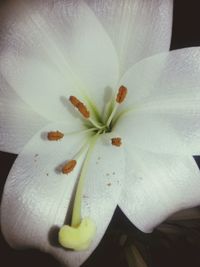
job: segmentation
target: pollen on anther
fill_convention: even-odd
[[[120,147],[122,143],[121,140],[121,138],[119,137],[115,137],[117,138],[112,138],[111,141],[112,145],[115,146]]]
[[[90,113],[85,105],[74,96],[70,96],[69,100],[74,107],[76,107],[83,116],[83,117],[88,118],[90,117]]]
[[[70,96],[69,100],[73,106],[77,107],[80,102],[75,96]]]
[[[63,138],[64,134],[58,131],[50,131],[52,132],[48,132],[47,136],[48,140],[52,141],[56,141]]]
[[[68,173],[72,172],[75,167],[77,163],[77,161],[75,160],[71,160],[65,164],[62,169],[62,173],[64,174],[68,174]]]
[[[80,102],[78,105],[78,107],[77,107],[79,111],[85,118],[89,118],[90,117],[90,113],[89,112],[84,104]]]
[[[118,91],[117,97],[116,98],[116,102],[120,104],[123,102],[127,94],[127,88],[125,86],[121,86]]]

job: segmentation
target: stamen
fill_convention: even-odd
[[[95,121],[90,117],[90,113],[85,105],[74,96],[70,96],[69,100],[72,104],[75,108],[76,107],[83,116],[85,118],[89,120],[95,128],[100,129],[104,128],[106,126],[99,125],[99,123]]]
[[[127,88],[126,87],[122,85],[119,89],[118,92],[116,99],[116,102],[120,104],[123,102],[127,94]]]
[[[105,126],[103,125],[101,125],[97,122],[91,118],[88,119],[95,128],[101,130],[105,128]]]
[[[116,97],[116,101],[112,112],[106,123],[107,127],[109,127],[111,122],[115,115],[119,106],[119,104],[121,104],[124,100],[127,94],[127,89],[126,87],[122,85],[122,87],[121,85],[118,91],[118,93]]]
[[[47,136],[48,140],[52,141],[56,141],[63,138],[64,134],[58,131],[50,131],[52,132],[48,132]]]
[[[87,109],[85,105],[83,103],[79,103],[77,109],[78,107],[79,112],[86,118],[89,118],[90,117],[90,113]]]
[[[69,100],[72,104],[75,108],[76,107],[83,116],[84,118],[88,119],[90,117],[90,113],[84,104],[80,101],[74,96],[70,96]]]
[[[69,101],[70,99],[71,104],[75,107],[77,107],[80,102],[75,96],[70,96]]]
[[[73,159],[67,162],[62,168],[62,172],[63,174],[67,174],[73,171],[77,163],[77,161],[79,158],[83,153],[88,145],[88,139],[82,146],[78,152],[74,155]]]
[[[62,171],[63,174],[67,174],[71,172],[72,172],[75,167],[77,163],[77,161],[75,160],[70,160],[68,163],[63,166]]]
[[[121,140],[121,138],[119,137],[115,137],[117,138],[112,138],[111,141],[112,145],[115,146],[120,147],[122,143]]]
[[[65,136],[68,136],[78,134],[82,134],[92,132],[96,130],[96,127],[91,128],[87,129],[86,129],[75,131],[62,133],[64,137]]]

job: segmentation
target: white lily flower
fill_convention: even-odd
[[[5,186],[1,208],[1,225],[3,234],[10,245],[14,247],[34,247],[50,253],[67,266],[79,266],[92,252],[100,241],[118,204],[136,227],[148,233],[156,226],[177,210],[198,205],[200,201],[200,180],[199,171],[191,155],[199,153],[199,143],[200,131],[198,126],[199,116],[200,52],[198,48],[185,49],[153,56],[136,63],[144,57],[167,49],[171,32],[171,1],[105,1],[88,2],[91,8],[85,2],[57,1],[53,7],[28,11],[23,21],[13,25],[11,35],[6,38],[7,46],[0,56],[1,88],[0,116],[1,126],[0,132],[1,138],[0,146],[2,150],[20,153],[11,170]],[[60,246],[55,246],[49,241],[55,236],[59,236]],[[77,251],[63,249],[61,245],[68,248],[72,248]],[[66,223],[72,227],[62,226]]]

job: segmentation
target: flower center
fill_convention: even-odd
[[[110,140],[110,144],[119,148],[122,144],[122,140],[119,136],[112,135],[112,130],[118,119],[117,111],[119,107],[124,101],[127,94],[127,88],[121,85],[115,98],[111,100],[106,106],[102,118],[93,118],[90,111],[85,104],[81,102],[78,98],[74,96],[70,96],[69,100],[74,107],[78,111],[81,116],[86,127],[85,132],[89,132],[91,133],[90,137],[85,143],[74,157],[62,166],[62,174],[68,174],[72,172],[76,166],[78,159],[83,152],[87,151],[86,154],[85,159],[82,166],[81,171],[76,189],[75,197],[74,201],[71,221],[71,225],[65,225],[61,227],[58,238],[61,245],[66,248],[76,250],[83,250],[87,249],[90,245],[95,235],[96,230],[96,226],[91,218],[82,218],[81,213],[81,204],[84,181],[87,174],[88,165],[91,157],[92,152],[97,141],[100,135],[104,134],[108,134]],[[56,141],[60,140],[64,138],[65,134],[57,130],[48,133],[47,137],[49,141]]]
[[[123,86],[121,86],[118,91],[115,101],[110,101],[105,108],[104,113],[103,111],[104,116],[102,116],[102,118],[97,119],[93,119],[91,116],[90,112],[84,103],[83,103],[78,99],[74,96],[70,96],[69,100],[71,103],[79,112],[84,119],[86,123],[86,127],[89,129],[93,129],[94,134],[95,132],[100,134],[107,133],[111,132],[114,125],[114,118],[116,114],[117,110],[119,106],[124,100],[127,94],[127,88]],[[111,142],[114,146],[116,144],[112,142]]]

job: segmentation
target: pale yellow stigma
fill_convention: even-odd
[[[48,140],[53,141],[57,141],[63,138],[64,134],[58,131],[50,131],[52,132],[48,132],[47,136]]]
[[[117,96],[116,97],[116,102],[120,104],[123,102],[127,94],[127,88],[126,87],[122,85],[119,89],[118,92]]]
[[[87,119],[88,118],[90,117],[90,113],[85,105],[74,96],[70,96],[69,100],[73,106],[77,108],[79,112],[83,115],[83,117]]]
[[[63,174],[67,174],[73,171],[77,163],[77,161],[75,160],[70,160],[68,163],[63,166],[62,171]]]
[[[117,138],[112,138],[111,141],[112,145],[115,146],[120,147],[122,145],[121,138],[119,137],[115,137]]]
[[[78,251],[89,249],[87,248],[90,247],[92,241],[93,241],[96,231],[96,226],[94,222],[89,218],[83,218],[80,224],[76,227],[74,227],[67,225],[62,226],[60,230],[58,235],[59,243],[64,247],[68,249],[72,249]]]

